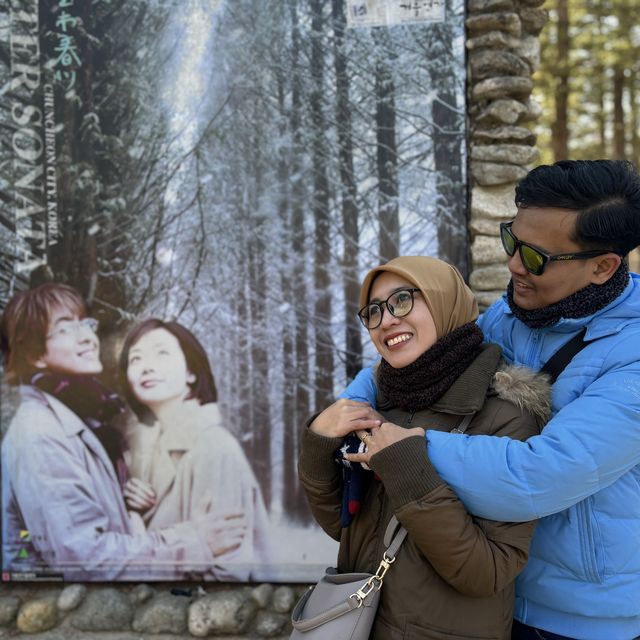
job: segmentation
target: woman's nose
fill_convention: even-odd
[[[384,327],[392,326],[398,323],[399,319],[392,315],[387,306],[385,306],[384,312],[382,316],[381,322],[381,326]]]

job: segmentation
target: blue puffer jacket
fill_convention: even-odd
[[[541,517],[534,536],[528,565],[517,580],[516,618],[524,623],[581,640],[630,640],[640,633],[640,277],[632,273],[628,287],[612,304],[590,317],[563,321],[547,329],[531,330],[512,315],[505,300],[498,301],[479,319],[487,341],[500,344],[508,361],[538,369],[569,339],[587,325],[586,341],[594,341],[573,358],[553,387],[553,417],[541,434],[525,442],[482,436],[470,437],[427,431],[429,455],[441,475],[454,489],[472,512],[483,517],[507,521],[523,521]],[[371,370],[364,370],[345,393],[347,397],[371,401],[375,396]]]

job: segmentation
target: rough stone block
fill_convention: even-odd
[[[522,122],[534,122],[538,120],[542,114],[542,108],[538,101],[531,97],[526,103],[527,110],[525,114],[522,119]]]
[[[484,291],[505,290],[511,276],[505,262],[505,265],[494,265],[478,268],[472,271],[469,282],[470,286],[475,291]],[[503,260],[506,261],[507,257],[503,250]]]
[[[496,226],[504,219],[512,219],[517,214],[517,209],[514,202],[515,192],[515,184],[512,183],[507,185],[491,187],[473,186],[471,197],[471,210],[472,218],[486,218],[495,221]]]
[[[505,254],[499,238],[478,235],[474,239],[471,246],[471,252],[474,265],[482,266],[489,265],[495,265],[503,263],[505,259]]]
[[[53,597],[47,597],[27,601],[22,605],[19,611],[16,624],[19,631],[26,634],[42,632],[54,628],[58,621],[57,598]]]
[[[510,220],[512,218],[502,218],[499,220],[494,220],[485,218],[471,217],[469,224],[469,228],[473,236],[478,235],[483,235],[497,237],[499,236],[499,222],[505,222]]]
[[[10,625],[15,619],[19,609],[21,602],[20,598],[17,596],[4,596],[0,598],[0,626]]]
[[[129,630],[134,613],[134,608],[128,596],[114,588],[104,588],[89,592],[85,600],[71,616],[70,622],[73,627],[85,631],[108,631]]]
[[[237,590],[210,594],[196,601],[189,607],[188,616],[188,629],[191,634],[197,637],[205,637],[209,635],[237,635],[244,632],[256,614],[256,606],[250,595],[247,596]]]
[[[514,124],[527,113],[527,106],[521,102],[514,99],[499,99],[490,103],[476,118],[476,122],[488,122],[495,121],[510,125]]]
[[[259,609],[265,609],[269,603],[273,594],[274,588],[271,584],[265,583],[254,588],[251,593],[251,597],[256,604]]]
[[[472,145],[471,159],[474,160],[522,165],[527,165],[536,161],[539,157],[539,153],[536,148],[528,145],[502,144],[492,145]]]
[[[501,98],[517,96],[527,97],[531,93],[533,86],[532,80],[528,77],[499,76],[482,80],[473,86],[471,97],[473,101],[490,100]]]
[[[276,588],[273,594],[272,605],[273,610],[279,613],[286,613],[291,611],[296,601],[295,591],[291,587],[285,586],[281,586]]]
[[[467,11],[470,13],[481,13],[505,11],[512,11],[514,8],[514,4],[513,0],[468,0],[467,5]]]
[[[83,600],[87,592],[87,586],[80,584],[72,584],[63,589],[57,600],[57,606],[60,611],[66,612],[77,608]]]
[[[485,32],[492,30],[499,30],[516,37],[521,36],[522,26],[521,19],[517,13],[511,12],[501,12],[497,13],[488,13],[473,15],[466,19],[466,24],[468,31],[472,33]]]
[[[484,48],[508,49],[509,48],[514,49],[517,47],[520,40],[501,31],[491,31],[473,37],[469,37],[466,41],[466,48],[469,50]]]
[[[548,12],[544,9],[529,7],[522,7],[520,10],[520,17],[525,31],[530,34],[537,36],[542,31],[548,20]]]
[[[129,597],[131,601],[135,605],[139,605],[144,603],[151,599],[156,593],[156,590],[152,587],[146,584],[140,584],[135,587],[129,592]]]
[[[523,178],[529,172],[524,167],[516,165],[487,162],[471,161],[471,171],[473,178],[482,186],[497,185],[516,182]]]
[[[518,41],[513,48],[514,52],[528,64],[531,72],[534,72],[540,66],[540,54],[541,50],[540,46],[540,42],[538,38],[534,36],[528,36],[518,40]]]
[[[497,49],[488,49],[479,51],[472,51],[469,57],[470,66],[473,79],[478,80],[499,76],[524,76],[529,77],[531,72],[529,65],[518,56],[510,52]]]
[[[283,634],[287,629],[290,624],[290,619],[288,615],[265,611],[259,611],[256,617],[255,628],[255,633],[260,637],[274,637]]]
[[[187,629],[187,616],[188,608],[191,602],[188,597],[173,595],[169,593],[161,593],[138,609],[135,614],[132,626],[135,631],[156,634],[164,633],[183,634]]]
[[[474,130],[472,134],[472,140],[484,143],[490,142],[523,144],[534,145],[536,141],[536,135],[530,130],[524,127],[512,126],[499,126],[501,127],[483,128],[479,127]]]

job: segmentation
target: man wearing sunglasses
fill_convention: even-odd
[[[499,344],[507,361],[540,369],[567,343],[581,334],[586,345],[564,364],[553,387],[553,417],[540,435],[523,442],[505,438],[471,437],[427,430],[427,450],[435,475],[450,484],[473,513],[486,518],[507,521],[540,519],[531,546],[528,565],[518,579],[513,639],[629,640],[640,635],[640,276],[629,273],[625,256],[640,243],[640,176],[627,161],[565,161],[532,170],[516,188],[517,216],[499,228],[511,275],[506,294],[478,319],[487,341]],[[371,370],[363,370],[342,397],[375,403],[375,387]],[[403,430],[384,425],[387,440],[401,439]],[[374,436],[368,453],[351,457],[362,462],[376,453]]]

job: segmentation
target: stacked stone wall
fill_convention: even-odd
[[[0,638],[19,637],[23,640],[171,640],[207,637],[215,637],[225,640],[239,640],[243,638],[271,638],[285,640],[291,632],[290,613],[299,596],[305,591],[307,585],[235,585],[212,583],[194,585],[176,584],[116,584],[66,585],[5,583],[0,588]]]
[[[538,160],[535,135],[529,127],[539,118],[540,108],[531,97],[533,85],[531,76],[539,64],[540,54],[539,35],[549,16],[542,7],[544,0],[467,0],[468,105],[470,152],[471,204],[470,228],[472,265],[470,283],[482,308],[489,306],[504,290],[509,278],[504,253],[499,240],[499,222],[509,220],[515,215],[514,190],[516,184]]]

